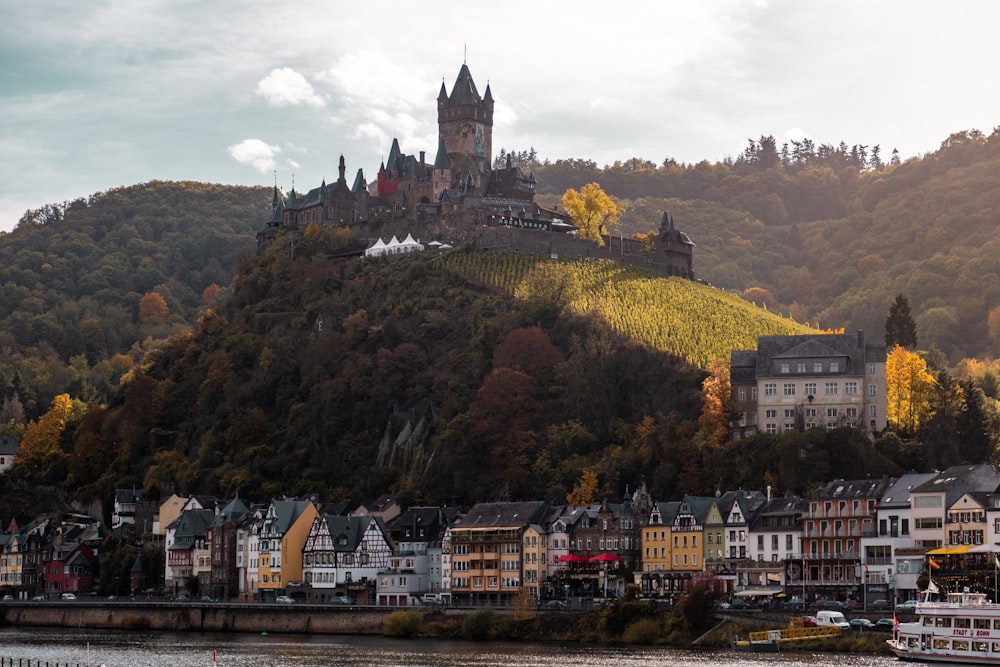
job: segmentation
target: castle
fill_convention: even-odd
[[[375,182],[369,186],[361,168],[348,186],[344,156],[340,156],[338,180],[330,186],[326,182],[302,195],[292,188],[285,200],[275,186],[271,217],[257,236],[258,252],[283,231],[294,231],[311,223],[357,226],[372,230],[387,226],[416,229],[440,222],[457,237],[448,241],[467,240],[485,249],[545,253],[551,256],[608,258],[640,265],[673,275],[693,278],[692,261],[694,245],[686,235],[674,228],[673,219],[665,212],[653,250],[636,240],[605,236],[603,246],[578,238],[568,215],[535,203],[536,181],[534,173],[526,173],[509,158],[504,168],[494,169],[491,162],[494,101],[490,86],[480,95],[467,65],[463,63],[450,95],[443,81],[437,98],[439,137],[434,161],[429,163],[423,150],[418,155],[404,154],[394,138],[387,158],[381,163]]]

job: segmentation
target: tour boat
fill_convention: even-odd
[[[895,655],[902,660],[942,663],[981,664],[1000,665],[1000,605],[989,602],[983,593],[958,592],[948,593],[945,601],[919,601],[916,607],[917,621],[896,624],[893,638],[886,641]]]

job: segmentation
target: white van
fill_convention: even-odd
[[[816,613],[817,626],[835,626],[840,627],[842,631],[850,630],[850,625],[843,613],[839,611],[821,610]]]

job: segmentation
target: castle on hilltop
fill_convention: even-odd
[[[257,233],[258,252],[283,232],[293,232],[312,223],[356,227],[374,231],[383,227],[402,234],[434,225],[437,232],[451,234],[450,243],[471,242],[486,250],[537,252],[564,257],[602,257],[639,265],[672,275],[692,278],[693,242],[674,227],[672,218],[666,212],[652,247],[637,240],[605,236],[603,246],[579,238],[568,214],[535,203],[536,181],[534,172],[526,173],[508,157],[504,168],[494,169],[491,161],[494,101],[489,83],[481,96],[468,67],[464,62],[449,95],[443,81],[438,96],[438,147],[433,161],[428,163],[426,153],[404,154],[395,138],[373,184],[368,183],[361,168],[348,186],[344,156],[339,157],[338,180],[330,186],[326,182],[302,195],[292,188],[285,199],[275,185],[271,216],[264,229]]]

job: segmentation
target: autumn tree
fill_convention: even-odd
[[[570,493],[566,497],[567,504],[574,506],[584,506],[593,504],[597,501],[598,481],[598,477],[597,472],[591,469],[584,469],[579,480]]]
[[[926,363],[918,354],[907,351],[902,345],[896,345],[888,355],[886,363],[887,401],[887,421],[898,431],[908,434],[914,434],[922,422],[930,415],[930,391],[936,380],[928,371]]]
[[[166,320],[169,313],[169,308],[164,298],[159,294],[155,292],[151,292],[146,294],[140,299],[139,308],[139,318],[141,323],[146,324],[163,324]]]
[[[710,362],[708,370],[709,374],[702,383],[703,401],[702,410],[699,420],[699,424],[708,443],[715,446],[723,445],[729,440],[732,417],[731,387],[730,380],[730,369],[728,360],[718,357]]]
[[[570,188],[562,195],[562,203],[565,210],[571,217],[575,226],[580,230],[580,237],[589,240],[596,241],[603,246],[602,235],[608,233],[609,228],[617,227],[624,209],[602,190],[598,183],[592,182],[582,187],[580,191]]]
[[[77,415],[82,414],[84,407],[74,402],[68,394],[60,394],[54,398],[50,410],[36,420],[29,423],[15,458],[15,463],[27,477],[40,482],[49,483],[65,479],[68,453],[63,441],[67,424]]]
[[[897,345],[910,349],[915,348],[917,343],[916,325],[912,316],[907,298],[901,292],[896,297],[887,317],[885,325],[885,338],[886,346],[890,349]]]

